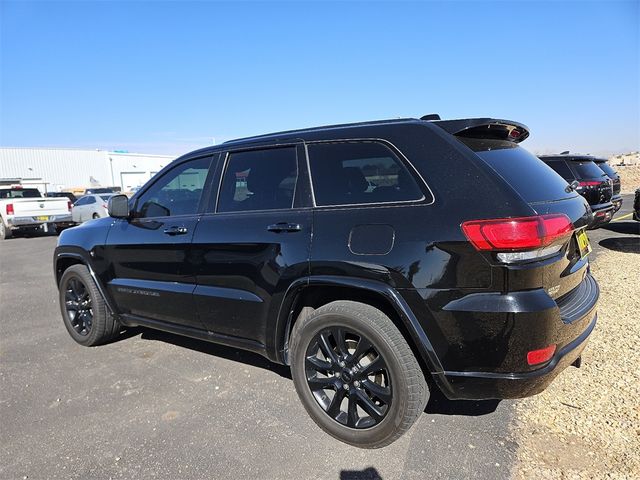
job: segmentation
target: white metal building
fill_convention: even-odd
[[[125,192],[143,184],[162,168],[173,160],[175,156],[156,155],[120,152],[60,148],[0,147],[0,179],[21,179],[22,183],[36,185],[42,192],[51,191],[74,190],[79,191],[89,187],[106,186],[118,186]]]

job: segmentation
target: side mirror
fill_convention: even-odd
[[[107,209],[110,216],[116,218],[130,218],[129,204],[129,200],[126,195],[118,194],[120,195],[115,195],[109,198],[108,203]]]

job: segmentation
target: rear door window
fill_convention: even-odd
[[[590,161],[571,161],[570,163],[571,167],[576,174],[578,178],[583,179],[587,178],[591,178],[596,179],[604,176],[604,172],[598,168],[594,162]]]
[[[424,195],[412,175],[392,150],[382,143],[367,141],[347,141],[343,142],[333,142],[313,143],[308,145],[310,167],[316,204],[320,206],[386,203],[422,200]]]
[[[553,171],[554,170],[533,154],[511,142],[495,140],[484,140],[465,138],[458,138],[472,149],[482,159],[486,162],[506,181],[515,189],[526,202],[533,203],[570,198],[577,195],[573,190],[567,191],[567,181]]]

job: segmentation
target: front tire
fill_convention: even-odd
[[[422,371],[406,340],[387,315],[372,306],[352,301],[336,301],[321,307],[295,324],[291,335],[292,375],[297,392],[307,412],[320,428],[339,440],[361,448],[379,448],[394,442],[410,428],[424,410],[429,396],[428,388]]]
[[[118,336],[120,329],[119,321],[108,311],[104,300],[86,266],[82,265],[73,265],[65,271],[60,281],[59,290],[60,306],[64,324],[72,338],[78,343],[85,346],[95,346],[109,341]]]

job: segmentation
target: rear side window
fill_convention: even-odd
[[[96,201],[95,197],[91,196],[87,198],[86,204],[92,204],[96,203]]]
[[[566,192],[567,182],[553,171],[554,170],[533,154],[511,142],[505,141],[460,138],[461,141],[475,151],[477,155],[490,165],[498,174],[512,186],[525,201],[532,203],[568,198],[578,195],[572,191]]]
[[[594,162],[590,161],[571,161],[570,163],[573,170],[576,173],[577,177],[582,179],[587,178],[599,178],[604,176],[604,172],[598,168]]]
[[[297,157],[295,147],[286,147],[230,153],[222,183],[218,204],[218,212],[232,212],[266,210],[283,209],[292,208],[297,177]]]
[[[563,178],[568,181],[573,181],[575,178],[572,172],[564,160],[559,160],[557,161],[548,161],[547,164]]]
[[[384,203],[421,200],[425,197],[412,175],[391,149],[381,143],[361,141],[357,142],[335,142],[308,144],[309,159],[316,205],[321,206]]]

